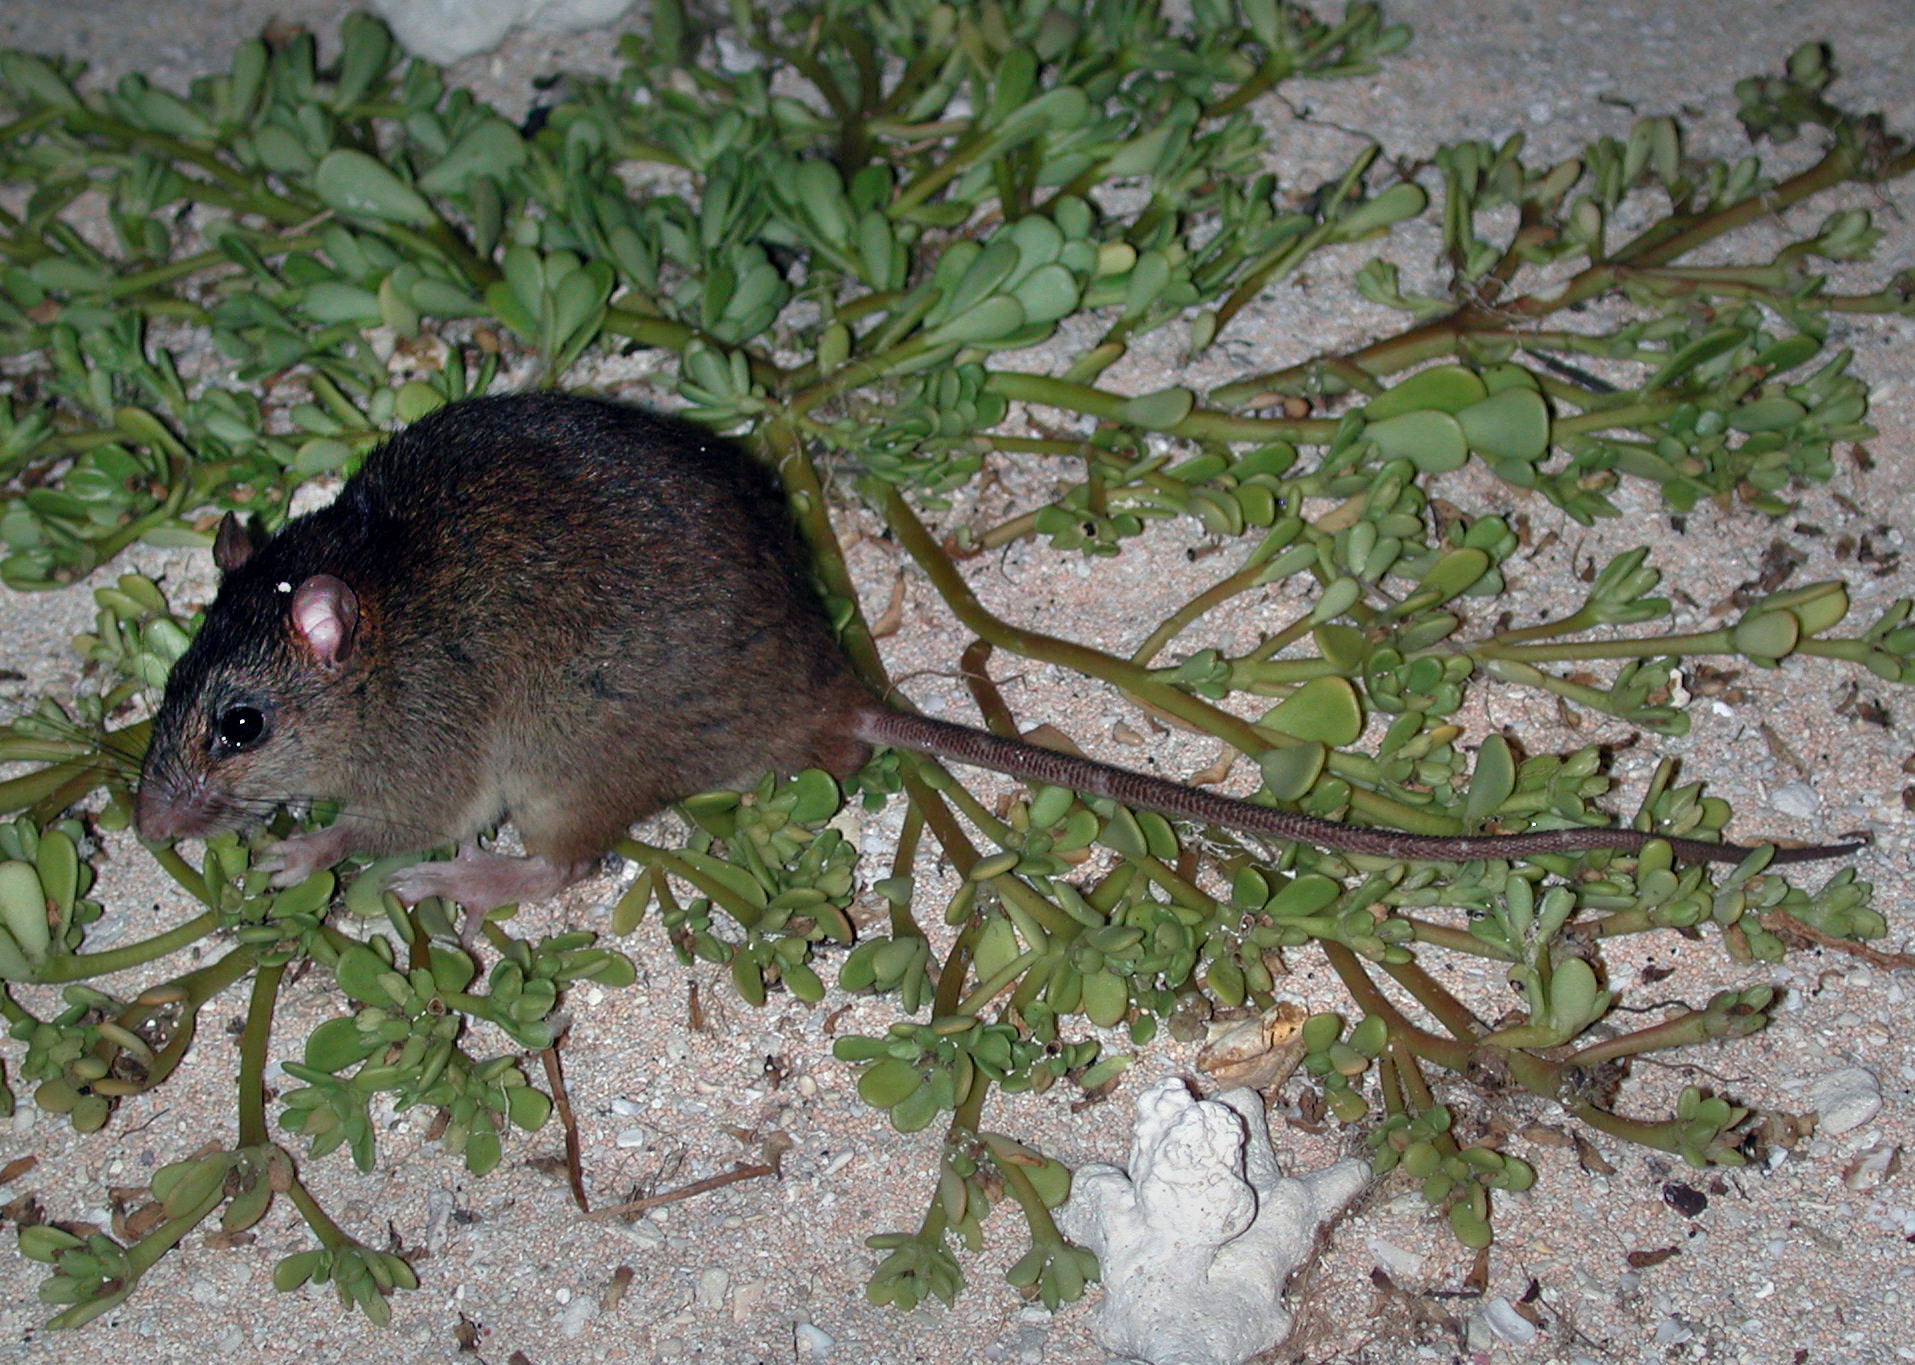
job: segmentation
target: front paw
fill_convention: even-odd
[[[254,860],[252,866],[269,874],[270,884],[278,889],[298,885],[314,874],[338,863],[352,851],[350,838],[335,825],[326,829],[295,834],[267,846]]]

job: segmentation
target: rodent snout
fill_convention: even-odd
[[[216,826],[215,812],[209,808],[204,781],[190,778],[183,784],[151,773],[143,773],[135,802],[134,821],[141,839],[157,842],[208,832]]]

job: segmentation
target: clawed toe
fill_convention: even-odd
[[[466,915],[460,941],[470,948],[487,912],[500,906],[548,898],[590,871],[591,862],[556,864],[542,857],[509,857],[466,845],[453,860],[414,864],[395,873],[386,885],[407,905],[435,896],[454,901],[465,907]]]
[[[440,875],[439,870],[454,866],[444,862],[423,862],[399,870],[391,875],[387,882],[387,888],[396,894],[401,902],[409,906],[428,898],[437,896],[455,900],[461,899],[454,884],[456,878]]]
[[[471,910],[486,911],[503,905],[548,898],[588,872],[590,863],[558,865],[539,857],[515,858],[483,851],[464,851],[450,861],[415,864],[394,874],[387,885],[409,904],[432,895],[454,900]]]
[[[253,861],[254,869],[268,873],[271,886],[282,889],[300,884],[316,873],[332,866],[345,857],[350,850],[348,838],[335,827],[329,829],[295,834],[267,846]]]

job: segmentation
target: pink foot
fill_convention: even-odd
[[[397,871],[387,885],[408,906],[433,895],[458,902],[466,908],[466,922],[461,938],[469,947],[486,913],[497,906],[546,899],[587,874],[594,864],[590,861],[558,864],[542,857],[511,857],[477,848],[475,844],[465,844],[451,861],[423,862]]]

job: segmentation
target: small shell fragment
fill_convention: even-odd
[[[1308,1012],[1295,1001],[1281,1000],[1259,1016],[1213,1026],[1209,1040],[1198,1055],[1196,1066],[1223,1086],[1265,1090],[1280,1086],[1299,1065],[1305,1052],[1302,1028]]]

